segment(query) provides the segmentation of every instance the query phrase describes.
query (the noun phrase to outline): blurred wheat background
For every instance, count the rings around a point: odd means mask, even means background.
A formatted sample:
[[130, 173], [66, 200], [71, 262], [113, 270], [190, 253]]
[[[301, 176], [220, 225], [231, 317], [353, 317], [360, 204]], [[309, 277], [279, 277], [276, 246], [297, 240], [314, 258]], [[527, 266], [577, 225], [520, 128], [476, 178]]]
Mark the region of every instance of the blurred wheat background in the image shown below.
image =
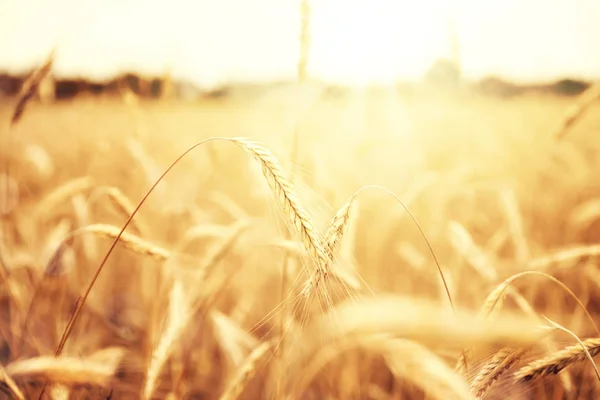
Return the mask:
[[599, 353], [600, 257], [600, 107], [599, 5], [592, 1], [513, 1], [429, 0], [421, 3], [378, 0], [119, 1], [0, 1], [0, 399], [593, 399], [600, 395], [600, 374], [593, 359]]

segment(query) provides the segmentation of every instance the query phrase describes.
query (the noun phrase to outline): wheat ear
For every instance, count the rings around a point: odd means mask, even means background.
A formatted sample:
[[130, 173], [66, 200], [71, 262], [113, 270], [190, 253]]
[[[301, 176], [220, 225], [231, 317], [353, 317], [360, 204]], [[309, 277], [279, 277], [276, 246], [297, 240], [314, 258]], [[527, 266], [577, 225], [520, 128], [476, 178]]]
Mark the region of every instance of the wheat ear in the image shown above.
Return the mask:
[[327, 255], [322, 245], [318, 234], [309, 215], [302, 206], [297, 196], [297, 192], [292, 183], [283, 170], [279, 161], [270, 150], [256, 143], [243, 138], [234, 138], [232, 140], [243, 148], [257, 159], [261, 165], [263, 174], [285, 213], [296, 230], [300, 234], [304, 246], [317, 263], [318, 272], [325, 274], [327, 273], [328, 259]]
[[594, 357], [600, 353], [600, 338], [590, 338], [582, 341], [583, 347], [579, 344], [569, 346], [557, 352], [546, 357], [532, 362], [519, 369], [513, 376], [516, 382], [523, 383], [536, 379], [557, 374], [570, 365], [586, 361], [588, 356], [584, 348], [591, 357]]
[[499, 378], [510, 370], [521, 358], [527, 350], [525, 349], [517, 349], [509, 347], [504, 347], [494, 354], [490, 361], [486, 363], [476, 376], [470, 385], [471, 393], [478, 398], [482, 398], [488, 390]]

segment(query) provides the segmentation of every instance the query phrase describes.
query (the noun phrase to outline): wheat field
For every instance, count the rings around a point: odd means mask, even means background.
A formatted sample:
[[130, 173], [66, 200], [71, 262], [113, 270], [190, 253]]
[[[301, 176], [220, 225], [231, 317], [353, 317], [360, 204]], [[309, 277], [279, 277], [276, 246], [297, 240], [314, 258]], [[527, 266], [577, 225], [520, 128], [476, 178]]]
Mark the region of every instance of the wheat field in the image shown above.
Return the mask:
[[[537, 94], [501, 99], [466, 92], [402, 94], [390, 89], [332, 94], [306, 84], [300, 91], [280, 89], [190, 103], [129, 98], [86, 98], [46, 105], [31, 101], [17, 123], [10, 124], [16, 99], [0, 102], [2, 225], [0, 248], [0, 350], [2, 398], [111, 399], [588, 399], [600, 395], [600, 376], [592, 358], [600, 352], [598, 324], [600, 273], [596, 260], [600, 252], [600, 172], [599, 109], [596, 104], [557, 135], [578, 99]], [[144, 197], [175, 160], [193, 147]]]

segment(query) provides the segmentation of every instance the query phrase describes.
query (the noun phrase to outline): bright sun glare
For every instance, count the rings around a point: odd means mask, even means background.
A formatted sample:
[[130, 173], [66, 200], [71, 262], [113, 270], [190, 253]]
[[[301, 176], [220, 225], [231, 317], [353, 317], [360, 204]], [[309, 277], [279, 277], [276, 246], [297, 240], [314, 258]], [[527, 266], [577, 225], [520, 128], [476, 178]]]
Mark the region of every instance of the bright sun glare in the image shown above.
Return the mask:
[[[0, 0], [0, 69], [24, 71], [44, 59], [53, 47], [57, 46], [56, 75], [81, 75], [93, 79], [104, 79], [126, 71], [150, 74], [161, 74], [167, 72], [205, 86], [230, 81], [264, 81], [295, 78], [299, 50], [300, 0], [172, 0], [168, 2], [133, 0], [97, 2], [90, 0], [28, 0], [26, 4], [18, 0]], [[500, 3], [489, 0], [310, 0], [310, 52], [308, 68], [312, 77], [331, 82], [356, 85], [390, 83], [421, 78], [436, 59], [451, 55], [453, 35], [457, 40], [461, 66], [466, 76], [500, 75], [512, 79], [551, 79], [561, 75], [594, 77], [600, 69], [600, 54], [596, 50], [600, 27], [595, 18], [600, 11], [600, 2], [559, 0], [549, 3], [538, 0], [506, 0]], [[449, 26], [457, 29], [450, 35]]]
[[399, 77], [418, 79], [439, 55], [446, 55], [450, 48], [447, 30], [449, 19], [444, 0], [421, 2], [408, 2], [384, 0], [372, 0], [368, 2], [352, 0], [313, 1], [313, 12], [311, 30], [313, 37], [311, 70], [315, 75], [330, 81], [357, 84], [395, 82]]

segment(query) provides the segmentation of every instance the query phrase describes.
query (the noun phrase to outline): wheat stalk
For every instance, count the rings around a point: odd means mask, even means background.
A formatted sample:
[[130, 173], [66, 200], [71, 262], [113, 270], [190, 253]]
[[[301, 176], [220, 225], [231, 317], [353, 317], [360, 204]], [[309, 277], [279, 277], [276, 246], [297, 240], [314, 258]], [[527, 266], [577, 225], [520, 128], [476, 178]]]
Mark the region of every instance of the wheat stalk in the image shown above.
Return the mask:
[[[184, 298], [183, 286], [180, 281], [176, 281], [171, 290], [169, 312], [165, 322], [166, 327], [153, 351], [144, 388], [144, 399], [150, 399], [154, 391], [160, 371], [172, 352], [173, 348], [183, 333], [191, 318], [203, 304], [202, 301], [208, 296], [201, 296], [197, 299]], [[202, 286], [203, 281], [210, 273], [212, 268], [222, 260], [236, 241], [249, 225], [246, 221], [240, 221], [231, 227], [228, 237], [211, 252], [195, 274], [194, 283]], [[219, 287], [214, 286], [204, 292], [219, 290]]]
[[154, 391], [161, 370], [164, 364], [168, 359], [171, 353], [173, 347], [185, 328], [191, 316], [191, 311], [189, 303], [185, 298], [181, 282], [177, 281], [172, 286], [170, 294], [169, 311], [165, 323], [166, 327], [161, 336], [157, 344], [152, 351], [151, 357], [146, 376], [143, 392], [144, 399], [150, 399]]
[[234, 400], [238, 398], [246, 385], [256, 374], [265, 355], [276, 345], [277, 341], [273, 340], [274, 341], [267, 341], [262, 343], [253, 350], [248, 356], [242, 365], [237, 371], [237, 373], [226, 388], [220, 397], [220, 400]]

